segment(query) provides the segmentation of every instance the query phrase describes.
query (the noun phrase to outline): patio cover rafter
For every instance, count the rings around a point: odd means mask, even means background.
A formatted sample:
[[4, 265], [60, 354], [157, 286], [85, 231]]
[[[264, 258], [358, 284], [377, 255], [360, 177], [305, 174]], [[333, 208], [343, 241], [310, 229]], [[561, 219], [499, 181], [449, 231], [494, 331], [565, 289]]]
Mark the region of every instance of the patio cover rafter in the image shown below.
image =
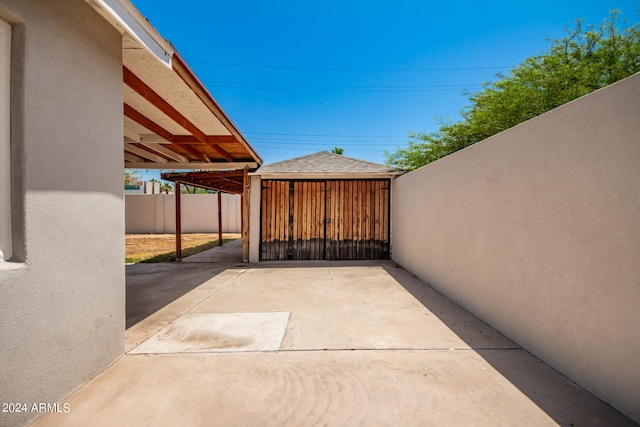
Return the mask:
[[231, 170], [229, 171], [185, 172], [161, 173], [161, 179], [175, 182], [178, 181], [183, 184], [205, 189], [218, 190], [228, 193], [239, 194], [243, 194], [244, 170]]
[[173, 151], [179, 153], [180, 149], [183, 149], [193, 156], [206, 163], [211, 163], [211, 160], [203, 153], [195, 149], [188, 143], [180, 142], [179, 145], [174, 142], [177, 138], [177, 137], [154, 122], [127, 104], [124, 104], [124, 115], [147, 129], [148, 129], [169, 142], [169, 144], [162, 144], [166, 147], [173, 148]]
[[[211, 139], [188, 119], [166, 101], [150, 87], [139, 78], [125, 66], [123, 66], [123, 79], [124, 83], [165, 114], [169, 117], [176, 123], [189, 132], [199, 141], [208, 145], [225, 159], [226, 161], [231, 162], [234, 160], [233, 156], [218, 145], [215, 141], [215, 136]], [[232, 136], [234, 142], [236, 138]]]

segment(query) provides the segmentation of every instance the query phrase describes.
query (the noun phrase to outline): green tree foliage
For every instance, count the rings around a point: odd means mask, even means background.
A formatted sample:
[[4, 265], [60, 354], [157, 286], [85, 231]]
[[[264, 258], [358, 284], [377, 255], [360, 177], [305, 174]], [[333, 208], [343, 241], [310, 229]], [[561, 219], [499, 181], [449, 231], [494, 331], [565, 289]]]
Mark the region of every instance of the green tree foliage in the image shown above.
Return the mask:
[[210, 191], [205, 189], [188, 185], [182, 184], [181, 183], [180, 189], [180, 193], [183, 194], [210, 194]]
[[343, 155], [344, 149], [336, 146], [337, 147], [335, 147], [331, 149], [331, 153], [337, 154], [339, 155]]
[[160, 191], [165, 193], [168, 194], [174, 190], [174, 185], [171, 183], [167, 182], [163, 182], [160, 187]]
[[599, 26], [585, 25], [582, 20], [576, 20], [574, 28], [565, 28], [566, 37], [552, 41], [547, 52], [539, 56], [531, 57], [505, 74], [498, 74], [495, 82], [483, 84], [480, 92], [469, 95], [470, 105], [461, 112], [462, 120], [454, 123], [440, 120], [438, 131], [433, 133], [410, 133], [407, 145], [383, 154], [387, 163], [401, 169], [412, 170], [480, 141], [570, 101], [640, 71], [640, 28], [638, 24], [628, 26], [618, 10], [614, 10]]
[[141, 180], [140, 175], [140, 171], [136, 169], [125, 169], [124, 174], [124, 183], [125, 187], [128, 186], [138, 186]]

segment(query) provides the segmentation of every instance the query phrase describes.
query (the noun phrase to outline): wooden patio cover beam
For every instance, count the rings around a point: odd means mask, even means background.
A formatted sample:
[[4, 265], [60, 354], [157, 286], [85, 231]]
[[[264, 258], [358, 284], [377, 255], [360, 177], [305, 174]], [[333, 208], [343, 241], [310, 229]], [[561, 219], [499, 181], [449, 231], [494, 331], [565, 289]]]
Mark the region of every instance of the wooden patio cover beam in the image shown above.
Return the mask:
[[123, 79], [124, 83], [177, 123], [194, 136], [201, 142], [207, 144], [229, 162], [234, 161], [233, 156], [216, 144], [208, 141], [207, 135], [203, 132], [147, 85], [125, 66], [123, 66]]
[[163, 176], [167, 176], [167, 179], [171, 178], [175, 179], [180, 178], [199, 179], [206, 178], [211, 178], [220, 177], [224, 178], [235, 177], [243, 177], [244, 172], [241, 168], [237, 170], [219, 171], [205, 171], [183, 172], [173, 172], [163, 173]]
[[170, 181], [179, 181], [183, 184], [211, 190], [216, 190], [234, 194], [242, 194], [243, 190], [243, 170], [233, 170], [235, 171], [211, 172], [188, 172], [166, 173], [161, 173], [161, 178]]
[[[124, 104], [124, 115], [149, 130], [155, 133], [170, 142], [169, 147], [174, 147], [176, 136], [172, 134], [127, 104]], [[189, 145], [180, 145], [180, 147], [199, 159], [207, 163], [211, 163], [211, 160], [203, 153], [195, 149]]]

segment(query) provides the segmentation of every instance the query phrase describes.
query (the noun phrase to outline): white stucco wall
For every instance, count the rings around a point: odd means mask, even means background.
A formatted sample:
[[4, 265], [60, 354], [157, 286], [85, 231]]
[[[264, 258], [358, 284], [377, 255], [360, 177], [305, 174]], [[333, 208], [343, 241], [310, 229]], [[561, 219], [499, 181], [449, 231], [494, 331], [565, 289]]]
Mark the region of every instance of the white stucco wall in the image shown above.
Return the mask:
[[[125, 316], [124, 243], [122, 83], [121, 36], [83, 0], [0, 0], [0, 16], [13, 24], [11, 121], [13, 257], [24, 263], [17, 269], [0, 272], [0, 402], [56, 403], [123, 354]], [[0, 426], [26, 425], [38, 413], [16, 414], [0, 413]]]
[[640, 423], [640, 362], [640, 181], [640, 73], [552, 111], [395, 180], [393, 188], [393, 259], [537, 355], [543, 360]]
[[[125, 201], [126, 233], [175, 233], [175, 195], [156, 194], [154, 195], [125, 195]], [[181, 220], [183, 233], [218, 233], [218, 219], [217, 194], [181, 194]], [[226, 233], [241, 233], [241, 195], [222, 194], [222, 231]]]

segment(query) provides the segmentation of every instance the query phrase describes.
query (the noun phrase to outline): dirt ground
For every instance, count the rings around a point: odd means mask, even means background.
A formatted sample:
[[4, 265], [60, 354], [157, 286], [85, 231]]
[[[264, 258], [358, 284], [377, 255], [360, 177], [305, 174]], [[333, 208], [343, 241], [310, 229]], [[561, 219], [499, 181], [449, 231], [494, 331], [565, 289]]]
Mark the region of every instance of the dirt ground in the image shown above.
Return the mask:
[[[127, 234], [125, 237], [125, 256], [127, 260], [136, 259], [143, 259], [150, 258], [154, 256], [171, 252], [175, 252], [175, 234]], [[198, 233], [196, 234], [182, 234], [182, 250], [203, 245], [218, 240], [218, 233]], [[223, 239], [231, 239], [240, 238], [242, 234], [223, 233]]]

